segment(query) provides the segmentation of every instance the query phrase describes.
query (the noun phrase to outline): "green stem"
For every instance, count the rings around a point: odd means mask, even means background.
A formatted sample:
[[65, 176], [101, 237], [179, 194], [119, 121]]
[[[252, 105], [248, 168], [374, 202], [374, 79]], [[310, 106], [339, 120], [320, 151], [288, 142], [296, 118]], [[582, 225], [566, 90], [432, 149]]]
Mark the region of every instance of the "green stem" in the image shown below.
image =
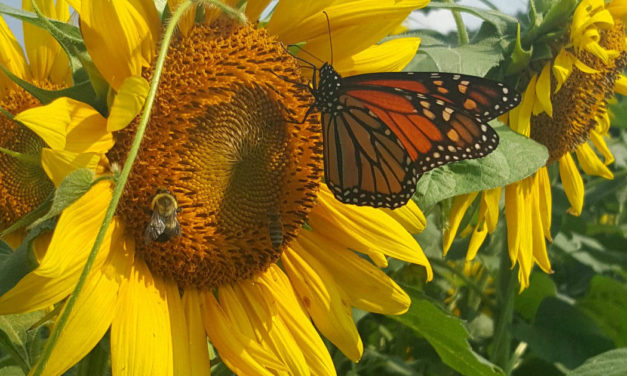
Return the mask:
[[[512, 363], [511, 360], [512, 339], [510, 331], [514, 313], [514, 300], [517, 288], [517, 274], [511, 266], [511, 261], [507, 249], [507, 244], [499, 248], [503, 250], [500, 262], [498, 278], [496, 286], [497, 306], [500, 308], [494, 322], [494, 332], [490, 360], [501, 367], [506, 375], [510, 375]], [[502, 243], [506, 243], [503, 239]]]
[[[456, 10], [451, 10], [454, 19], [457, 27], [459, 44], [460, 46], [465, 45], [469, 43], [469, 36], [462, 17], [460, 12]], [[447, 3], [455, 4], [454, 0], [446, 0]]]
[[32, 155], [17, 152], [1, 147], [0, 148], [0, 153], [3, 153], [21, 161], [32, 165], [39, 166], [40, 166], [40, 160], [36, 157]]
[[64, 310], [61, 314], [46, 346], [41, 356], [33, 375], [38, 376], [42, 374], [65, 325], [83, 287], [95, 260], [98, 251], [104, 239], [105, 233], [113, 218], [116, 209], [137, 154], [144, 135], [157, 90], [167, 51], [177, 23], [188, 7], [195, 3], [191, 0], [187, 0], [180, 5], [173, 14], [166, 30], [159, 54], [149, 92], [146, 100], [146, 104], [132, 145], [129, 151], [128, 156], [117, 183], [114, 188], [111, 200], [91, 251], [75, 288], [69, 297]]

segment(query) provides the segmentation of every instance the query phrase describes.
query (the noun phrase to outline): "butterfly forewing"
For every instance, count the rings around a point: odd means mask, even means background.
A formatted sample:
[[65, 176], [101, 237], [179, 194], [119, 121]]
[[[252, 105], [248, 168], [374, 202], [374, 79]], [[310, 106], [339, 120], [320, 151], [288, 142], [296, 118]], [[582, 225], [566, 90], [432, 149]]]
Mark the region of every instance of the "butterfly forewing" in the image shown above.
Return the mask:
[[427, 72], [391, 72], [389, 73], [373, 73], [342, 78], [342, 82], [345, 87], [352, 87], [364, 85], [373, 87], [399, 89], [416, 93], [426, 94], [435, 99], [439, 99], [485, 122], [491, 120], [515, 107], [520, 100], [519, 95], [516, 91], [501, 83], [480, 77], [451, 73]]

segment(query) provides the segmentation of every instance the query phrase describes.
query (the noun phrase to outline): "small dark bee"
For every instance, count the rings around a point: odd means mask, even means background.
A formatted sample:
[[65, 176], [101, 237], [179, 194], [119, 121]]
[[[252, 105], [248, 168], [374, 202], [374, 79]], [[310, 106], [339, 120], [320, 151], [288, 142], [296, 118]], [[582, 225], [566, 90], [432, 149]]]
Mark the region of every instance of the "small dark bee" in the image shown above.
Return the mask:
[[166, 189], [159, 189], [156, 195], [152, 198], [151, 205], [152, 214], [151, 219], [145, 230], [144, 238], [146, 245], [152, 241], [165, 242], [180, 234], [181, 230], [179, 222], [177, 218], [177, 213], [181, 210], [178, 206], [176, 198], [172, 195], [170, 191]]
[[269, 233], [272, 246], [278, 251], [283, 242], [283, 227], [280, 215], [275, 212], [270, 212], [272, 213], [268, 213], [268, 217], [269, 221], [268, 226]]

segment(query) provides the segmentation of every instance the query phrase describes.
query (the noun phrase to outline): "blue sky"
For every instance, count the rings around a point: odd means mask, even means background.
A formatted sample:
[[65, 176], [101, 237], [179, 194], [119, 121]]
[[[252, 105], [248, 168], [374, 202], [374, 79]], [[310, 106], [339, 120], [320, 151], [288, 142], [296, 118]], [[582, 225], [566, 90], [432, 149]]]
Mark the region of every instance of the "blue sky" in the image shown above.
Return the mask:
[[[422, 12], [418, 11], [413, 13], [409, 19], [409, 25], [419, 28], [430, 28], [444, 33], [455, 30], [455, 24], [452, 16], [450, 12], [446, 10], [435, 10], [426, 15]], [[508, 14], [513, 15], [518, 11], [527, 9], [528, 0], [492, 0], [491, 2], [496, 5], [499, 9]], [[23, 37], [21, 27], [21, 22], [11, 17], [3, 16], [7, 23], [16, 35], [19, 41], [23, 43]], [[468, 28], [475, 28], [479, 26], [481, 22], [479, 18], [466, 14], [462, 14], [465, 22]], [[480, 0], [462, 0], [457, 3], [481, 8], [487, 8]], [[3, 3], [16, 8], [21, 7], [21, 0], [0, 0]]]

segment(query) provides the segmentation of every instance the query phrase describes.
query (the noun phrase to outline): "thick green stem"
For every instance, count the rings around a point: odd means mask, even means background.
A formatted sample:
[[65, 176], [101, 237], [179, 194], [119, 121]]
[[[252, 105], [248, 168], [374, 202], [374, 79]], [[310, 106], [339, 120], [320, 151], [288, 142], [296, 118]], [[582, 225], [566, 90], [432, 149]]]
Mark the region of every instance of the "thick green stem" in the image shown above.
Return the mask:
[[[456, 10], [451, 10], [454, 19], [457, 27], [459, 44], [460, 46], [465, 45], [469, 43], [469, 36], [462, 17], [460, 12]], [[446, 0], [447, 3], [455, 4], [454, 0]]]
[[177, 23], [187, 8], [194, 4], [192, 0], [187, 0], [178, 7], [174, 13], [166, 30], [159, 54], [149, 92], [146, 100], [146, 104], [132, 145], [129, 151], [128, 156], [113, 192], [111, 200], [106, 212], [105, 217], [96, 238], [95, 242], [74, 290], [69, 297], [64, 309], [60, 316], [33, 374], [35, 376], [41, 375], [45, 369], [48, 360], [66, 324], [95, 260], [98, 251], [103, 241], [107, 229], [111, 222], [137, 154], [144, 135], [157, 90], [167, 51]]
[[490, 360], [501, 367], [507, 376], [511, 374], [511, 351], [512, 347], [511, 326], [513, 320], [514, 310], [514, 300], [517, 288], [517, 273], [511, 267], [511, 261], [508, 254], [506, 241], [502, 241], [502, 252], [497, 283], [496, 285], [497, 305], [499, 309], [494, 321], [494, 332]]

